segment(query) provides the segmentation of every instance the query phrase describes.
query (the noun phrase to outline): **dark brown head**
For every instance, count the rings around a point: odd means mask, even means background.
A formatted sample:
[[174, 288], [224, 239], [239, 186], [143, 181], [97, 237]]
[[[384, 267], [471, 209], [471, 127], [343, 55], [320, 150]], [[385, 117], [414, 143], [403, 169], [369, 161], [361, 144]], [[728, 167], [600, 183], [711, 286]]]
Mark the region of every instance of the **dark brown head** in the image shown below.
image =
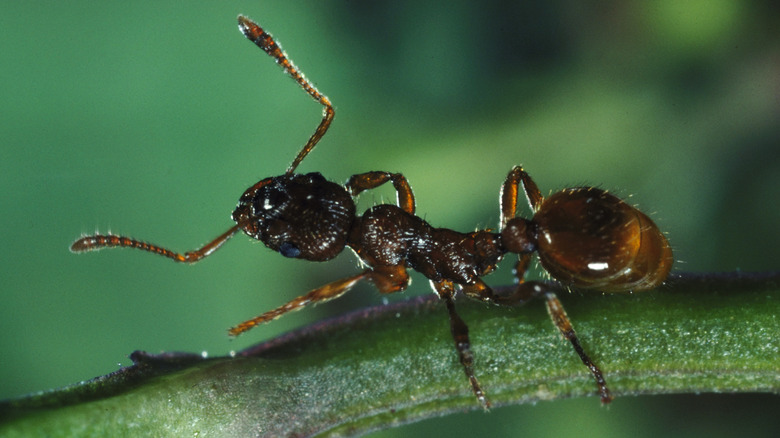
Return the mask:
[[249, 189], [242, 195], [232, 216], [233, 220], [240, 225], [244, 232], [251, 237], [261, 241], [268, 247], [287, 257], [318, 261], [329, 260], [341, 252], [345, 246], [349, 230], [355, 217], [355, 207], [352, 198], [342, 186], [328, 181], [319, 173], [287, 174], [262, 180]]

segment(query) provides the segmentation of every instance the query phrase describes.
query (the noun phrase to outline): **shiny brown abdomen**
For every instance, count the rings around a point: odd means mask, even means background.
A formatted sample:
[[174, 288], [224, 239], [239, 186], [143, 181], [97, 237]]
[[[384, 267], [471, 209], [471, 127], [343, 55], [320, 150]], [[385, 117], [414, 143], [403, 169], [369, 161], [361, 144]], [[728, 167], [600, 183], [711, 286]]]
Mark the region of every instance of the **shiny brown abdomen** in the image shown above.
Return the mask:
[[673, 264], [673, 254], [667, 240], [650, 218], [635, 208], [603, 190], [595, 188], [570, 188], [554, 194], [544, 201], [532, 220], [537, 226], [538, 253], [542, 266], [556, 279], [567, 285], [579, 288], [592, 289], [608, 292], [623, 292], [650, 289], [659, 286], [667, 277]]

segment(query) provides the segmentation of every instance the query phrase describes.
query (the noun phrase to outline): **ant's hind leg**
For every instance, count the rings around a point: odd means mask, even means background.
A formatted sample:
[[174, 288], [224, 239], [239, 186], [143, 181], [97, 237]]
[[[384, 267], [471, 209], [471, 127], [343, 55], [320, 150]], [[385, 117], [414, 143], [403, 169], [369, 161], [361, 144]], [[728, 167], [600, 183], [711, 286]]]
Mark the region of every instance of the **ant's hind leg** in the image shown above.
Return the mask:
[[525, 282], [523, 278], [531, 257], [529, 253], [519, 257], [515, 270], [519, 282], [510, 294], [497, 294], [488, 286], [480, 280], [473, 285], [462, 286], [464, 294], [470, 298], [500, 305], [511, 306], [521, 305], [535, 298], [540, 297], [545, 299], [547, 309], [553, 323], [557, 327], [564, 338], [570, 342], [583, 363], [590, 370], [596, 381], [602, 404], [610, 403], [613, 398], [601, 370], [590, 358], [584, 350], [561, 303], [552, 289], [548, 284], [534, 281]]
[[409, 214], [414, 214], [415, 210], [415, 200], [412, 190], [405, 177], [399, 173], [392, 173], [380, 171], [373, 171], [351, 176], [345, 185], [345, 187], [352, 197], [355, 197], [364, 191], [375, 188], [391, 180], [397, 193], [397, 205]]
[[[510, 295], [496, 295], [488, 288], [490, 299], [480, 298], [480, 299], [502, 305], [513, 306], [522, 304], [536, 297], [544, 298], [548, 312], [554, 325], [558, 328], [563, 337], [570, 342], [583, 363], [592, 373], [597, 385], [602, 404], [610, 403], [613, 398], [601, 370], [590, 358], [584, 350], [570, 321], [561, 303], [549, 285], [540, 282], [532, 281], [519, 283]], [[464, 289], [468, 296], [472, 296], [474, 291], [470, 293]], [[483, 292], [483, 297], [488, 295]]]
[[549, 314], [553, 322], [560, 331], [564, 338], [570, 342], [585, 366], [587, 366], [595, 378], [602, 404], [607, 404], [611, 402], [613, 398], [608, 388], [602, 372], [599, 368], [589, 357], [582, 347], [567, 315], [562, 305], [555, 294], [545, 285], [541, 283], [531, 282], [525, 284], [533, 288], [535, 292], [544, 296]]
[[464, 368], [465, 373], [471, 384], [473, 391], [479, 402], [485, 410], [490, 408], [491, 404], [481, 387], [478, 380], [475, 375], [473, 363], [474, 361], [470, 346], [468, 327], [459, 315], [455, 311], [453, 298], [454, 294], [453, 283], [449, 281], [431, 282], [436, 292], [440, 298], [445, 301], [450, 321], [451, 332], [455, 342], [455, 346], [459, 356], [460, 361]]
[[519, 185], [522, 183], [526, 198], [534, 212], [538, 210], [544, 199], [538, 187], [528, 174], [519, 166], [515, 166], [511, 170], [502, 186], [500, 195], [501, 207], [501, 213], [500, 226], [502, 231], [506, 224], [506, 222], [516, 216]]

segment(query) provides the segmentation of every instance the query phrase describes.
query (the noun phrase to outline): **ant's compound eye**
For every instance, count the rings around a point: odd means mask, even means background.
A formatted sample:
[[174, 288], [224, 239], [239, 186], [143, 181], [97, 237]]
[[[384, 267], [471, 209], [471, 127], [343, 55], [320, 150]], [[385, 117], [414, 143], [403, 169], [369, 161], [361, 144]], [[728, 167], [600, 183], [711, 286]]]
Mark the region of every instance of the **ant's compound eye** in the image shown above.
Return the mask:
[[326, 179], [318, 172], [313, 172], [306, 174], [307, 179], [308, 178], [310, 184], [317, 183], [317, 184], [326, 182]]
[[284, 242], [280, 245], [279, 250], [280, 254], [288, 258], [295, 258], [300, 257], [301, 251], [294, 243], [290, 242]]
[[265, 196], [259, 196], [254, 199], [254, 208], [257, 213], [268, 212], [279, 209], [283, 205], [289, 200], [289, 195], [283, 191], [276, 189], [272, 189], [263, 194]]

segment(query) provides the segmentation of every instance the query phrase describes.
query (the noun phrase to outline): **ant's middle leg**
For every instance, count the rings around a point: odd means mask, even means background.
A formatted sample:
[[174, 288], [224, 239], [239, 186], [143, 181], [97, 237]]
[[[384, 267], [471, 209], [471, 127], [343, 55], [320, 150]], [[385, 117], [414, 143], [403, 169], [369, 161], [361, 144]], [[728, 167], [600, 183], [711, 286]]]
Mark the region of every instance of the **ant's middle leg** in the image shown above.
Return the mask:
[[364, 191], [375, 188], [391, 180], [397, 193], [397, 205], [409, 214], [415, 214], [415, 200], [412, 190], [405, 177], [399, 173], [392, 173], [380, 171], [373, 171], [351, 176], [345, 185], [345, 187], [352, 197], [355, 197]]
[[516, 306], [521, 305], [535, 297], [535, 295], [527, 293], [527, 289], [521, 286], [524, 284], [524, 276], [530, 264], [532, 254], [528, 253], [519, 255], [514, 271], [519, 283], [510, 294], [497, 294], [482, 280], [479, 277], [473, 285], [462, 285], [462, 290], [465, 295], [470, 298], [492, 304], [511, 306]]
[[446, 305], [449, 316], [452, 336], [453, 336], [460, 361], [464, 368], [465, 373], [471, 384], [474, 393], [478, 400], [485, 410], [490, 408], [491, 404], [481, 387], [478, 380], [475, 376], [473, 362], [473, 354], [470, 348], [470, 340], [468, 331], [468, 327], [459, 315], [455, 311], [453, 298], [454, 296], [454, 289], [452, 281], [443, 281], [439, 282], [431, 282], [440, 299], [444, 300]]

